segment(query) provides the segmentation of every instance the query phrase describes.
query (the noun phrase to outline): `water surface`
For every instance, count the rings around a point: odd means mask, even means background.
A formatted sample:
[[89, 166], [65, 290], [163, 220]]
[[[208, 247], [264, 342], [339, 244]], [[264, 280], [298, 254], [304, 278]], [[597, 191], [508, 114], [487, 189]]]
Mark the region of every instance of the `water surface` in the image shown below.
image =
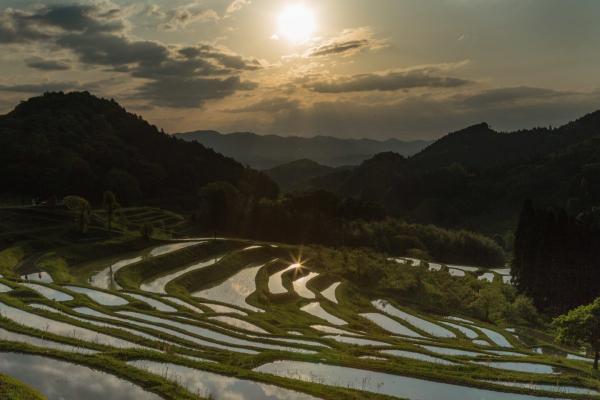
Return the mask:
[[47, 332], [66, 337], [74, 337], [80, 340], [121, 348], [140, 348], [143, 346], [117, 338], [85, 328], [48, 318], [13, 307], [0, 302], [0, 312], [3, 316], [12, 320], [22, 325], [42, 331]]
[[73, 300], [73, 297], [70, 295], [61, 291], [45, 286], [33, 283], [23, 283], [22, 285], [27, 287], [37, 292], [47, 299], [60, 302]]
[[38, 390], [49, 400], [160, 400], [160, 397], [130, 382], [104, 372], [83, 366], [42, 356], [7, 352], [0, 352], [0, 372], [11, 376]]
[[346, 321], [343, 320], [329, 313], [323, 309], [319, 302], [312, 302], [302, 307], [301, 306], [301, 310], [324, 320], [334, 325], [340, 326], [341, 325], [347, 325]]
[[336, 282], [329, 286], [329, 287], [320, 293], [327, 299], [337, 304], [338, 304], [338, 301], [335, 294], [337, 287], [342, 283], [340, 282]]
[[318, 276], [319, 274], [315, 272], [310, 272], [310, 273], [300, 278], [293, 281], [293, 287], [295, 292], [300, 296], [304, 298], [311, 299], [315, 299], [315, 294], [306, 287], [308, 281]]
[[128, 304], [129, 302], [125, 299], [121, 297], [101, 291], [83, 287], [68, 285], [64, 287], [74, 292], [86, 295], [88, 297], [92, 300], [99, 304], [109, 306], [119, 306]]
[[171, 313], [178, 311], [173, 307], [150, 297], [134, 293], [126, 293], [127, 295], [145, 303], [149, 305], [153, 308], [159, 311]]
[[438, 382], [371, 371], [325, 364], [294, 361], [277, 361], [257, 367], [254, 371], [273, 374], [279, 376], [340, 387], [349, 388], [416, 400], [553, 400], [546, 397], [541, 397], [511, 393], [505, 393], [471, 387]]
[[392, 305], [382, 300], [376, 300], [371, 303], [378, 309], [388, 314], [406, 321], [410, 324], [433, 336], [445, 338], [456, 338], [455, 334], [447, 329], [439, 325], [405, 312], [398, 309]]
[[140, 289], [144, 291], [162, 294], [166, 294], [166, 287], [168, 283], [188, 273], [205, 268], [214, 264], [218, 262], [222, 258], [211, 258], [213, 259], [205, 260], [199, 262], [180, 270], [175, 271], [169, 274], [161, 276], [151, 281], [145, 282], [140, 285]]
[[256, 312], [263, 312], [265, 311], [251, 305], [246, 302], [246, 298], [256, 290], [256, 285], [255, 281], [258, 271], [265, 265], [260, 265], [253, 267], [247, 268], [237, 273], [226, 280], [222, 283], [214, 287], [196, 292], [191, 295], [194, 297], [198, 297], [230, 304]]
[[423, 336], [412, 330], [403, 325], [389, 317], [383, 314], [377, 313], [364, 313], [359, 315], [366, 318], [383, 329], [389, 332], [400, 335], [418, 338], [424, 337]]
[[217, 400], [317, 400], [312, 396], [276, 386], [248, 380], [229, 377], [170, 363], [162, 363], [144, 360], [136, 360], [128, 363], [133, 366], [163, 377], [180, 385], [195, 394]]

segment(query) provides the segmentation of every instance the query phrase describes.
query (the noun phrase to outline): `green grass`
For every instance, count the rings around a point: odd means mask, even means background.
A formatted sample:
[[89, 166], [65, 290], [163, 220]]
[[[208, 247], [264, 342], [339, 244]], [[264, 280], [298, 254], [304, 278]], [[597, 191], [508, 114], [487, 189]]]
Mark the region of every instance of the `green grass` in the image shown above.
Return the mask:
[[23, 383], [11, 377], [1, 374], [0, 375], [0, 399], [21, 400], [45, 400], [45, 397], [35, 390], [29, 387]]
[[[398, 308], [432, 322], [445, 315], [465, 315], [476, 321], [464, 303], [442, 300], [454, 291], [456, 296], [491, 285], [469, 275], [465, 278], [450, 277], [444, 272], [428, 272], [387, 263], [384, 255], [354, 253], [321, 248], [273, 247], [264, 242], [261, 248], [244, 251], [240, 249], [255, 243], [247, 241], [212, 241], [129, 265], [117, 273], [117, 281], [128, 290], [140, 293], [140, 284], [206, 259], [226, 254], [217, 264], [184, 275], [166, 286], [168, 292], [206, 311], [199, 316], [174, 303], [178, 311], [169, 315], [155, 311], [145, 303], [129, 298], [130, 304], [118, 307], [102, 307], [83, 295], [75, 294], [73, 301], [61, 303], [52, 302], [21, 286], [11, 273], [16, 265], [29, 255], [41, 253], [36, 265], [52, 274], [56, 282], [85, 283], [91, 274], [120, 259], [131, 258], [165, 242], [157, 240], [145, 241], [127, 224], [160, 223], [172, 227], [184, 222], [167, 212], [151, 208], [123, 209], [123, 220], [118, 222], [118, 230], [109, 236], [104, 229], [102, 212], [98, 212], [94, 235], [83, 238], [74, 234], [67, 214], [37, 211], [33, 214], [34, 224], [19, 226], [18, 221], [27, 219], [27, 212], [19, 210], [4, 224], [13, 226], [3, 235], [19, 239], [0, 252], [0, 268], [5, 277], [1, 282], [14, 288], [12, 292], [0, 294], [0, 301], [33, 313], [144, 345], [150, 349], [121, 350], [28, 328], [0, 317], [0, 326], [10, 330], [100, 351], [94, 355], [82, 355], [0, 341], [0, 350], [25, 352], [53, 357], [103, 370], [128, 380], [168, 399], [191, 399], [196, 397], [163, 378], [127, 366], [126, 361], [142, 359], [176, 363], [229, 376], [273, 384], [327, 399], [385, 399], [389, 397], [371, 393], [255, 373], [251, 369], [261, 364], [282, 359], [339, 365], [436, 381], [518, 393], [531, 393], [526, 389], [499, 387], [483, 380], [498, 380], [578, 385], [600, 389], [600, 376], [585, 363], [530, 352], [530, 346], [541, 344], [557, 347], [543, 326], [518, 326], [519, 332], [531, 338], [531, 343], [525, 344], [512, 340], [515, 351], [527, 353], [527, 357], [500, 356], [493, 360], [538, 362], [567, 368], [567, 372], [558, 376], [533, 374], [491, 369], [463, 362], [464, 358], [433, 354], [409, 341], [394, 337], [357, 314], [376, 311], [369, 302], [379, 298], [389, 299]], [[319, 349], [317, 354], [288, 353], [266, 350], [257, 355], [237, 354], [202, 346], [165, 333], [160, 334], [170, 345], [132, 335], [117, 328], [99, 327], [89, 322], [70, 319], [73, 307], [86, 306], [113, 316], [120, 310], [138, 311], [164, 318], [186, 317], [189, 324], [204, 327], [244, 339], [245, 334], [224, 324], [211, 324], [206, 319], [217, 314], [199, 304], [202, 300], [190, 298], [190, 293], [217, 285], [244, 268], [266, 263], [256, 276], [256, 290], [247, 299], [248, 304], [267, 310], [240, 318], [270, 331], [273, 335], [260, 341], [271, 344], [275, 338], [299, 338], [288, 333], [292, 330], [302, 332], [305, 337], [331, 347]], [[409, 359], [389, 358], [385, 361], [359, 359], [360, 355], [381, 356], [376, 348], [343, 344], [324, 338], [322, 334], [310, 329], [311, 324], [325, 324], [321, 320], [298, 309], [311, 301], [298, 296], [292, 289], [293, 270], [283, 274], [283, 283], [289, 293], [274, 295], [268, 289], [268, 276], [288, 266], [300, 252], [308, 256], [307, 267], [321, 274], [307, 284], [325, 310], [349, 322], [342, 328], [356, 333], [365, 331], [369, 339], [390, 343], [394, 348], [418, 352], [457, 362], [459, 366], [443, 366]], [[463, 337], [462, 340], [434, 339], [437, 345], [474, 351], [472, 342]], [[85, 317], [92, 321], [109, 323], [149, 334], [158, 334], [152, 329], [103, 318]], [[338, 305], [326, 301], [319, 293], [337, 280], [342, 282], [337, 291]], [[384, 262], [383, 286], [360, 278]], [[26, 308], [32, 302], [49, 305], [64, 312], [67, 316]], [[591, 397], [557, 393], [535, 392], [550, 397], [587, 399]], [[34, 240], [19, 241], [24, 231], [43, 233]], [[480, 326], [502, 332], [502, 325], [478, 321]], [[204, 357], [219, 363], [205, 363], [192, 360], [184, 356]], [[401, 320], [396, 320], [416, 331], [425, 333]], [[167, 327], [182, 333], [191, 334], [172, 326]], [[161, 296], [143, 293], [157, 300]], [[0, 376], [0, 391], [5, 380]], [[60, 285], [49, 285], [59, 290]]]

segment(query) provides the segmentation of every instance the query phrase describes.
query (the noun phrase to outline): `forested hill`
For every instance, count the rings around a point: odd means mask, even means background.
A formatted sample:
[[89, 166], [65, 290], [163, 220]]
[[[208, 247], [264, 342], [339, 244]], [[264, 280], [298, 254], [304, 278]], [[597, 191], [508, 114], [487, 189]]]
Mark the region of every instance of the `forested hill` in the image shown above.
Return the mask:
[[1, 193], [19, 196], [34, 196], [44, 199], [72, 194], [83, 195], [97, 202], [103, 190], [113, 190], [122, 203], [132, 203], [145, 198], [162, 198], [195, 195], [198, 189], [210, 181], [226, 181], [235, 185], [250, 175], [253, 189], [271, 195], [277, 192], [277, 187], [267, 176], [246, 169], [239, 163], [197, 143], [188, 143], [167, 135], [137, 116], [128, 112], [113, 100], [100, 99], [86, 92], [63, 93], [59, 92], [32, 98], [18, 105], [12, 112], [0, 117], [0, 168]]
[[532, 198], [539, 206], [554, 205], [568, 207], [569, 212], [576, 213], [600, 202], [600, 110], [558, 128], [541, 128], [510, 133], [495, 132], [486, 124], [477, 125], [447, 135], [418, 154], [406, 159], [399, 155], [383, 154], [375, 156], [347, 173], [320, 177], [312, 182], [312, 188], [334, 188], [337, 193], [380, 202], [392, 214], [420, 223], [430, 223], [453, 228], [465, 228], [483, 232], [503, 234], [514, 229], [520, 208], [525, 198]]
[[259, 135], [247, 132], [224, 134], [213, 131], [198, 131], [178, 134], [175, 136], [188, 141], [196, 141], [223, 154], [230, 156], [243, 163], [255, 168], [266, 169], [303, 159], [309, 159], [325, 166], [335, 167], [351, 165], [357, 165], [378, 153], [392, 151], [406, 156], [415, 154], [432, 142], [423, 140], [407, 141], [392, 139], [382, 141], [367, 139], [347, 139], [324, 136], [317, 136], [308, 138], [292, 136], [287, 137], [275, 135]]

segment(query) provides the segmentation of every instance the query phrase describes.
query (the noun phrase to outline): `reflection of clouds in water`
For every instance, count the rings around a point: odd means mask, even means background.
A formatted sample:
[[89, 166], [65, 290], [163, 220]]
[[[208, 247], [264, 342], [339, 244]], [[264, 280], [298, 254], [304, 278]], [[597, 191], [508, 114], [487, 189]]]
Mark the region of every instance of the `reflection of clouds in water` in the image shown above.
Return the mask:
[[219, 285], [208, 289], [193, 293], [193, 296], [231, 304], [244, 308], [250, 309], [256, 312], [263, 312], [263, 310], [252, 306], [247, 303], [245, 299], [256, 290], [256, 276], [258, 272], [264, 265], [247, 268], [234, 275]]
[[145, 391], [132, 383], [101, 371], [78, 365], [39, 356], [11, 353], [0, 353], [0, 372], [4, 373], [22, 381], [40, 391], [49, 399], [72, 399], [103, 400], [107, 398], [114, 400], [160, 400], [158, 396]]
[[280, 399], [293, 400], [317, 400], [313, 397], [308, 395], [272, 385], [229, 377], [190, 368], [174, 364], [165, 364], [149, 361], [135, 361], [128, 363], [134, 366], [148, 371], [161, 376], [165, 376], [169, 379], [176, 382], [187, 388], [190, 392], [206, 396], [209, 394], [219, 400], [276, 400]]

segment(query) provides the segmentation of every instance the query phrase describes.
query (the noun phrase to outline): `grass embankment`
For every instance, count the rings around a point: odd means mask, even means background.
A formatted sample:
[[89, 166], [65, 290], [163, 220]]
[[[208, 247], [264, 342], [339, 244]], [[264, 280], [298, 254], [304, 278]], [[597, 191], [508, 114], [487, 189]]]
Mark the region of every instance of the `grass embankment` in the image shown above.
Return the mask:
[[46, 400], [46, 398], [40, 394], [40, 393], [21, 382], [11, 377], [1, 374], [0, 375], [0, 399], [19, 400]]
[[226, 255], [217, 263], [199, 270], [188, 273], [167, 284], [167, 291], [177, 293], [192, 293], [218, 284], [243, 269], [252, 265], [257, 265], [266, 263], [271, 260], [282, 257], [289, 258], [291, 253], [290, 248], [264, 246], [256, 248], [232, 252]]
[[115, 279], [123, 288], [134, 289], [138, 289], [141, 283], [171, 272], [212, 257], [216, 257], [225, 253], [231, 251], [244, 245], [244, 243], [236, 241], [230, 241], [216, 240], [191, 246], [174, 252], [143, 260], [118, 271], [115, 275]]

